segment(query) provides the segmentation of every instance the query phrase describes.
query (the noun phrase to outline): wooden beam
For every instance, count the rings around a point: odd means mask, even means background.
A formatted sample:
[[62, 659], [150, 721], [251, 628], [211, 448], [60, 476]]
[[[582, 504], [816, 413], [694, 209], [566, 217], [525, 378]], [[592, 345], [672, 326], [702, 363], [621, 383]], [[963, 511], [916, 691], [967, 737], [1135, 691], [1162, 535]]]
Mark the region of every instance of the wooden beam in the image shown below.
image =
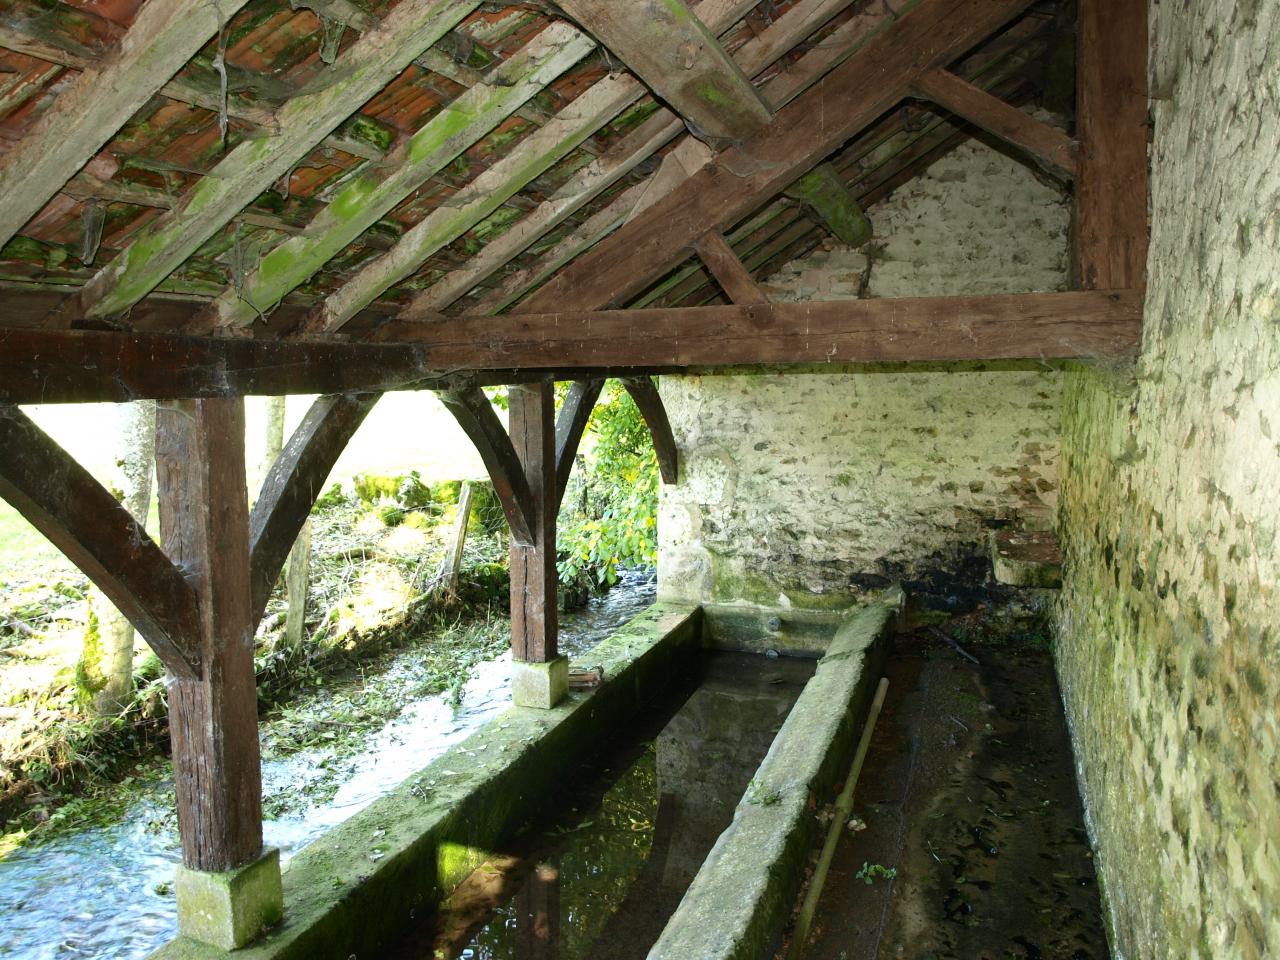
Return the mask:
[[938, 68], [924, 73], [915, 81], [913, 88], [916, 93], [1031, 155], [1040, 164], [1066, 177], [1075, 177], [1078, 167], [1077, 144], [1064, 133], [1001, 100], [943, 68]]
[[0, 160], [0, 246], [10, 240], [106, 142], [202, 47], [246, 0], [148, 0], [120, 44], [99, 64], [90, 65], [56, 99], [53, 105]]
[[[416, 296], [400, 313], [403, 319], [422, 318], [443, 310], [490, 276], [621, 179], [654, 152], [686, 130], [677, 115], [661, 108], [595, 161], [587, 165], [535, 209], [462, 265]], [[769, 67], [852, 0], [803, 0], [737, 50], [733, 56], [745, 74], [755, 75]], [[697, 15], [714, 31], [722, 27], [705, 1], [696, 8]], [[478, 309], [498, 311], [508, 301], [487, 299]], [[778, 86], [773, 80], [765, 86], [766, 96]], [[806, 59], [820, 52], [811, 50]]]
[[602, 379], [574, 381], [562, 403], [555, 425], [555, 464], [556, 470], [557, 510], [563, 499], [574, 464], [581, 439], [604, 384]]
[[215, 233], [258, 196], [273, 185], [352, 114], [353, 106], [365, 103], [392, 80], [421, 53], [478, 6], [478, 0], [431, 0], [421, 3], [403, 3], [394, 9], [380, 26], [362, 36], [332, 67], [333, 77], [323, 85], [303, 91], [286, 103], [276, 115], [276, 129], [270, 135], [240, 143], [188, 192], [171, 211], [144, 227], [111, 262], [98, 272], [80, 292], [79, 306], [88, 317], [118, 314], [140, 300]]
[[1149, 232], [1147, 218], [1148, 186], [1147, 157], [1147, 3], [1143, 0], [1080, 0], [1077, 85], [1077, 127], [1080, 144], [1079, 170], [1076, 182], [1076, 253], [1080, 287], [1091, 289], [1118, 287], [1144, 289]]
[[[530, 264], [506, 277], [502, 283], [476, 301], [473, 312], [498, 312], [507, 308], [570, 261], [627, 221], [648, 191], [657, 174], [625, 190], [608, 205], [591, 216], [576, 230]], [[872, 4], [836, 29], [820, 44], [808, 50], [782, 72], [769, 79], [761, 88], [768, 103], [776, 110], [806, 91], [824, 74], [867, 43], [898, 16], [882, 5]], [[816, 4], [802, 10], [800, 6], [791, 9], [771, 30], [795, 30], [785, 39], [796, 44], [807, 36], [813, 24], [825, 11]], [[735, 54], [744, 70], [752, 73], [746, 57], [749, 48], [763, 60], [771, 56], [776, 48], [769, 32], [755, 39], [762, 41], [756, 48], [750, 42]], [[403, 315], [408, 318], [431, 303], [428, 298], [437, 287], [433, 287], [407, 307]], [[593, 180], [584, 184], [584, 192], [592, 190]], [[487, 256], [487, 247], [472, 262]], [[672, 135], [681, 129], [680, 120], [673, 118], [677, 124]], [[583, 204], [597, 195], [598, 190], [583, 200]]]
[[510, 551], [510, 581], [512, 648], [513, 659], [526, 662], [549, 662], [557, 657], [558, 612], [557, 595], [556, 517], [559, 500], [556, 454], [556, 438], [553, 383], [548, 380], [540, 383], [512, 386], [508, 392], [511, 443], [522, 467], [533, 510], [530, 525], [533, 536], [530, 542], [513, 542]]
[[695, 251], [732, 302], [736, 304], [762, 304], [768, 302], [768, 298], [738, 258], [721, 233], [712, 230], [694, 242]]
[[191, 331], [204, 332], [217, 328], [235, 328], [251, 323], [308, 278], [423, 183], [504, 120], [510, 113], [591, 52], [595, 43], [568, 23], [555, 22], [488, 74], [484, 83], [474, 86], [441, 109], [406, 142], [391, 152], [382, 166], [372, 167], [340, 188], [326, 208], [317, 214], [304, 232], [284, 241], [265, 256], [237, 289], [229, 288], [192, 322]]
[[194, 640], [200, 645], [203, 670], [200, 680], [177, 678], [169, 685], [169, 710], [179, 825], [185, 866], [198, 871], [226, 871], [257, 858], [262, 850], [261, 781], [253, 652], [254, 632], [251, 617], [249, 530], [244, 457], [244, 411], [242, 398], [164, 402], [157, 413], [157, 479], [163, 548], [196, 589], [200, 614]]
[[1124, 356], [1137, 344], [1142, 298], [1132, 291], [1088, 292], [788, 303], [458, 318], [447, 324], [390, 323], [377, 332], [389, 342], [412, 338], [427, 347], [431, 362], [448, 368], [566, 368], [569, 362], [603, 367], [625, 360], [637, 366], [720, 367], [744, 365]]
[[662, 481], [667, 484], [675, 484], [678, 479], [678, 454], [672, 430], [658, 390], [652, 377], [624, 378], [623, 384], [639, 409], [649, 428], [655, 449]]
[[201, 674], [200, 648], [195, 642], [199, 619], [195, 592], [147, 533], [116, 498], [16, 406], [0, 402], [0, 495], [89, 577], [136, 628], [173, 676], [192, 680]]
[[[646, 93], [644, 86], [627, 74], [605, 76], [498, 161], [451, 197], [448, 204], [437, 208], [406, 232], [391, 250], [362, 267], [316, 309], [298, 333], [304, 334], [337, 330], [387, 290], [416, 272], [426, 260], [497, 210], [505, 202], [581, 144], [607, 122]], [[743, 0], [707, 0], [697, 8], [698, 15], [711, 17], [712, 27], [726, 26], [742, 12]]]
[[312, 405], [271, 467], [250, 517], [252, 622], [258, 624], [281, 570], [335, 463], [380, 396], [375, 394], [320, 396]]
[[685, 119], [694, 135], [718, 145], [744, 140], [769, 122], [771, 112], [741, 69], [697, 16], [680, 0], [665, 0], [661, 3], [618, 3], [607, 0], [561, 0], [561, 8], [603, 43], [658, 95]]
[[777, 113], [765, 132], [736, 147], [731, 147], [643, 215], [611, 234], [523, 303], [522, 310], [533, 313], [565, 308], [594, 309], [626, 301], [683, 259], [695, 240], [709, 229], [726, 229], [774, 196], [904, 97], [911, 85], [924, 71], [948, 64], [1004, 25], [1029, 5], [1030, 0], [921, 0], [909, 13], [880, 32], [817, 85]]
[[478, 386], [472, 383], [465, 383], [440, 392], [439, 397], [472, 441], [484, 464], [506, 515], [514, 543], [533, 547], [536, 542], [537, 507], [524, 468], [511, 437], [503, 428], [489, 400]]
[[860, 247], [873, 237], [873, 225], [862, 207], [849, 191], [831, 163], [820, 165], [788, 187], [785, 194], [805, 203], [837, 239], [851, 247]]

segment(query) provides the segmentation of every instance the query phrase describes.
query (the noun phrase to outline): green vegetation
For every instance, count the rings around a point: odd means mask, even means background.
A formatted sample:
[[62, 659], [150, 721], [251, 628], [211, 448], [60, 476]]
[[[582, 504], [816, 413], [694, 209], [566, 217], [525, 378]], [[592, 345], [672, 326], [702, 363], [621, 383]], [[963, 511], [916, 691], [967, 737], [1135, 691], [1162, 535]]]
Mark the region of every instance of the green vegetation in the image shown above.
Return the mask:
[[873, 885], [877, 877], [891, 881], [897, 877], [897, 868], [888, 868], [880, 864], [872, 864], [865, 862], [855, 875], [855, 879], [859, 879], [868, 885]]

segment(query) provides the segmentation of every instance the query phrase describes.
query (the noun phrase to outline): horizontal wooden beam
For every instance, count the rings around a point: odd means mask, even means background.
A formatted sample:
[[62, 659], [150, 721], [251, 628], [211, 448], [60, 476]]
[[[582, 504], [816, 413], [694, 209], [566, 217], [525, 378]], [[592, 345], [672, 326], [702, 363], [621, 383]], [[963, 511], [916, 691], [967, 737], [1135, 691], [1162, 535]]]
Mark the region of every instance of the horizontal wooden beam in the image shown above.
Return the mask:
[[1081, 358], [1124, 355], [1138, 343], [1142, 299], [1132, 292], [1114, 291], [835, 301], [470, 317], [433, 325], [390, 322], [375, 332], [384, 342], [415, 342], [427, 348], [430, 364], [469, 369], [563, 367], [570, 363], [594, 366], [628, 363], [638, 366], [707, 367], [746, 365], [1045, 358]]
[[1078, 169], [1077, 145], [1065, 133], [1038, 120], [945, 69], [939, 68], [923, 73], [914, 84], [914, 92], [1007, 142], [1022, 149], [1043, 165], [1067, 177], [1074, 177]]
[[279, 341], [88, 331], [0, 330], [0, 402], [38, 403], [190, 398], [259, 394], [379, 392], [399, 388], [444, 388], [461, 372], [476, 372], [476, 383], [522, 382], [551, 375], [560, 380], [633, 375], [646, 372], [748, 365], [1116, 356], [1125, 354], [1136, 344], [1141, 320], [1141, 297], [1132, 291], [1082, 292], [792, 303], [464, 317], [436, 323], [392, 321], [366, 333], [363, 342]]

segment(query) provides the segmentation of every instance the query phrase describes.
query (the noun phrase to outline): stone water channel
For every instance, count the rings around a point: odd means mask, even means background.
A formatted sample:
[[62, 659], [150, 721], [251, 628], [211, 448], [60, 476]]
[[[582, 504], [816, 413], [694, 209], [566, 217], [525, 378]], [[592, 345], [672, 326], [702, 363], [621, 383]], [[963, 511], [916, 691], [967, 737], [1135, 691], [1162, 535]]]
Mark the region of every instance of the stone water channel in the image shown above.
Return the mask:
[[[136, 960], [176, 935], [176, 909], [170, 885], [180, 855], [171, 782], [158, 782], [141, 789], [110, 822], [62, 831], [47, 841], [18, 848], [0, 861], [0, 956], [8, 960]], [[396, 717], [371, 734], [356, 755], [341, 759], [341, 785], [330, 798], [289, 810], [264, 824], [266, 844], [280, 848], [283, 863], [322, 833], [363, 809], [509, 706], [510, 657], [506, 655], [478, 665], [455, 707], [448, 692], [409, 700]], [[627, 574], [607, 595], [591, 600], [586, 609], [561, 617], [561, 649], [572, 657], [581, 654], [653, 603], [656, 584], [646, 575]], [[264, 803], [270, 809], [274, 797], [305, 786], [335, 764], [334, 748], [323, 744], [281, 757], [263, 757]], [[416, 654], [409, 648], [389, 663], [387, 671], [402, 669]]]

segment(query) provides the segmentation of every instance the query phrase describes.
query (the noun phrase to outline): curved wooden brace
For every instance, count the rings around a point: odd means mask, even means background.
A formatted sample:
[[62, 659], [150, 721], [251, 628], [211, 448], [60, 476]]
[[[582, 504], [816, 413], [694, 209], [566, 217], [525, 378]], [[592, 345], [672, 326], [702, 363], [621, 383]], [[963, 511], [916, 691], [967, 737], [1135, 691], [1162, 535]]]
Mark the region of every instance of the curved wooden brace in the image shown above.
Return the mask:
[[650, 429], [657, 456], [662, 481], [667, 484], [676, 484], [678, 476], [678, 462], [676, 445], [667, 415], [657, 388], [651, 377], [624, 378], [622, 382], [636, 404]]
[[603, 379], [573, 381], [556, 420], [555, 433], [555, 455], [557, 488], [556, 495], [557, 509], [563, 499], [572, 470], [581, 438], [604, 384]]
[[196, 591], [144, 529], [106, 489], [16, 406], [0, 403], [0, 497], [4, 498], [84, 572], [137, 629], [174, 677], [192, 680], [201, 677], [201, 660], [198, 645], [200, 619]]
[[514, 539], [518, 544], [534, 546], [535, 507], [524, 470], [510, 437], [502, 425], [489, 400], [480, 388], [471, 382], [440, 392], [440, 399], [472, 441], [485, 465], [505, 513]]
[[281, 569], [334, 464], [381, 394], [322, 396], [315, 401], [278, 456], [266, 478], [250, 518], [251, 557], [250, 566], [251, 607], [252, 623], [257, 624], [262, 616]]

